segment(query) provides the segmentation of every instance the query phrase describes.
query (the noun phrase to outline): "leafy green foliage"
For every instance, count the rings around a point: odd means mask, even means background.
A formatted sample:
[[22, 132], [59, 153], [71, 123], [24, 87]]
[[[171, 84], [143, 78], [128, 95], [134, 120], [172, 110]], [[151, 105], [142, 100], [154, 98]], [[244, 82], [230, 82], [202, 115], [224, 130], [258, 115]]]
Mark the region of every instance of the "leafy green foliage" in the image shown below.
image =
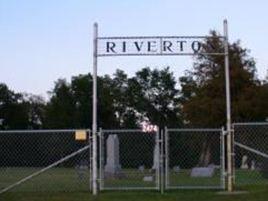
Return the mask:
[[[225, 83], [224, 60], [222, 56], [200, 55], [195, 57], [194, 69], [186, 72], [178, 81], [168, 67], [161, 69], [144, 68], [137, 72], [134, 76], [130, 77], [122, 70], [117, 70], [113, 76], [106, 75], [98, 77], [98, 126], [104, 128], [138, 128], [143, 121], [162, 127], [166, 126], [171, 127], [189, 126], [194, 127], [219, 127], [225, 124], [226, 103], [225, 98]], [[73, 76], [70, 83], [63, 79], [55, 81], [54, 89], [50, 93], [50, 98], [46, 103], [41, 97], [27, 94], [16, 93], [10, 90], [5, 84], [0, 84], [0, 129], [51, 128], [90, 128], [92, 121], [92, 74]], [[268, 112], [264, 108], [268, 108], [268, 79], [262, 81], [257, 78], [254, 58], [250, 57], [248, 49], [241, 47], [240, 41], [229, 44], [232, 111], [232, 121], [264, 121], [268, 116]], [[203, 46], [206, 52], [223, 51], [223, 42], [215, 31], [211, 31], [211, 37], [205, 40]]]
[[[226, 99], [225, 98], [225, 81], [224, 58], [210, 55], [200, 55], [195, 58], [196, 60], [193, 71], [188, 71], [186, 75], [180, 78], [181, 88], [181, 101], [183, 108], [184, 119], [192, 126], [207, 127], [219, 127], [225, 124]], [[232, 115], [233, 121], [263, 121], [268, 115], [267, 111], [263, 111], [264, 99], [260, 100], [260, 96], [266, 96], [267, 90], [262, 86], [260, 81], [256, 78], [256, 73], [255, 60], [248, 55], [248, 50], [241, 47], [239, 41], [229, 45], [230, 78], [231, 82], [231, 95]], [[214, 37], [206, 40], [203, 45], [206, 51], [210, 52], [211, 46], [219, 52], [223, 50], [223, 42], [218, 38]], [[212, 31], [210, 36], [217, 36], [216, 32]]]
[[40, 97], [32, 95], [16, 93], [12, 91], [4, 84], [0, 84], [0, 118], [1, 122], [0, 125], [0, 129], [26, 129], [39, 128], [42, 120], [41, 113], [42, 108], [43, 104], [43, 99]]
[[174, 75], [170, 71], [168, 67], [161, 70], [156, 69], [152, 70], [147, 67], [136, 73], [136, 76], [129, 80], [129, 101], [133, 106], [141, 115], [146, 121], [146, 118], [149, 122], [163, 128], [165, 126], [177, 126], [181, 125], [180, 111], [179, 96], [179, 92], [176, 87], [176, 83]]

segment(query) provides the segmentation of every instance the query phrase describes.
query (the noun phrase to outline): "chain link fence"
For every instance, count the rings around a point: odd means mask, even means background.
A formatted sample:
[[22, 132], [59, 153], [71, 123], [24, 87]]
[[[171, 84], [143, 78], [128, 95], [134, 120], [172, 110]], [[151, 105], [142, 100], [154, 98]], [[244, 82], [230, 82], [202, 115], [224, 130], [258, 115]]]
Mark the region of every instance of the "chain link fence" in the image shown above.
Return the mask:
[[167, 128], [165, 134], [165, 183], [166, 189], [224, 189], [225, 181], [225, 165], [224, 161], [225, 159], [224, 154], [225, 152], [223, 130], [221, 129], [173, 129]]
[[37, 191], [46, 192], [56, 192], [61, 191], [65, 192], [80, 191], [89, 191], [90, 185], [90, 172], [91, 168], [90, 157], [90, 153], [91, 147], [89, 142], [90, 138], [90, 134], [89, 130], [79, 130], [81, 131], [71, 130], [22, 130], [18, 131], [0, 131], [0, 194], [7, 191], [20, 192], [33, 192]]
[[234, 135], [235, 157], [235, 185], [238, 187], [242, 187], [248, 185], [268, 185], [268, 122], [264, 123], [233, 123]]
[[[98, 174], [100, 190], [150, 190], [171, 189], [223, 189], [225, 182], [225, 133], [223, 129], [174, 129], [168, 128], [160, 132], [145, 132], [139, 129], [101, 130], [98, 134]], [[91, 187], [91, 167], [92, 151], [90, 130], [17, 130], [19, 131], [0, 131], [0, 195], [6, 191], [21, 192], [60, 192], [89, 191]], [[268, 185], [268, 123], [233, 123], [235, 154], [235, 186], [240, 187], [248, 185]]]
[[99, 142], [99, 166], [100, 190], [150, 190], [160, 190], [160, 167], [159, 162], [160, 158], [159, 135], [158, 131], [146, 133], [141, 130], [101, 130], [99, 134], [100, 139]]

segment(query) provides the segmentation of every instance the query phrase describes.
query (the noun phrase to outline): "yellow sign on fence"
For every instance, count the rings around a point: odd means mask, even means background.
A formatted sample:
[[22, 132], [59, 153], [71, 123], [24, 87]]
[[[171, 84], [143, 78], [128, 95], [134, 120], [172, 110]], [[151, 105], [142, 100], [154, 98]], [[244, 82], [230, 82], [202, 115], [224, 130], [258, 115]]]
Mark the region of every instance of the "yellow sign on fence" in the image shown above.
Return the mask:
[[87, 139], [86, 130], [77, 130], [75, 133], [75, 140], [86, 140]]

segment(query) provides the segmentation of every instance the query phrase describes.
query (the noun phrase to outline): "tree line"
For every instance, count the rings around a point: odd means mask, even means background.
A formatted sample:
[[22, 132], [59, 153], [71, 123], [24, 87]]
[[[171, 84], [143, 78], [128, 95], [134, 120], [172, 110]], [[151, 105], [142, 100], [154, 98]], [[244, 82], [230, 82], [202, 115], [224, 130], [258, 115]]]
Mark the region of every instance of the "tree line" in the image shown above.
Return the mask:
[[[184, 126], [201, 127], [219, 127], [225, 125], [225, 90], [224, 59], [220, 57], [207, 55], [194, 56], [194, 65], [192, 69], [187, 71], [183, 76], [176, 78], [168, 66], [161, 69], [153, 69], [146, 67], [136, 72], [135, 76], [129, 76], [122, 70], [118, 70], [112, 75], [98, 76], [98, 126], [104, 128], [134, 128], [139, 127], [141, 122], [146, 121], [159, 126], [180, 127]], [[91, 128], [92, 116], [92, 74], [72, 76], [71, 83], [61, 78], [55, 82], [53, 90], [49, 94], [49, 100], [45, 102], [42, 97], [29, 94], [18, 93], [11, 90], [4, 83], [0, 83], [0, 129], [37, 129], [60, 128]], [[257, 77], [255, 60], [249, 54], [249, 50], [242, 47], [239, 41], [229, 44], [230, 71], [231, 85], [232, 121], [266, 121], [268, 114], [268, 79], [261, 80]], [[215, 37], [203, 41], [203, 48], [208, 52], [212, 49], [223, 50], [223, 42]], [[218, 36], [215, 31], [211, 31], [211, 36]]]
[[[164, 67], [160, 69], [153, 69], [149, 67], [142, 68], [132, 76], [127, 75], [123, 70], [118, 70], [112, 75], [98, 76], [98, 120], [98, 127], [105, 128], [138, 128], [143, 121], [161, 127], [201, 127], [218, 128], [224, 126], [226, 121], [225, 81], [224, 58], [210, 55], [193, 56], [194, 62], [193, 68], [180, 77], [176, 77], [169, 67]], [[25, 129], [47, 129], [92, 128], [92, 74], [73, 76], [69, 83], [64, 79], [59, 79], [55, 82], [53, 90], [49, 94], [49, 100], [45, 101], [42, 97], [30, 94], [20, 93], [12, 91], [4, 83], [0, 83], [0, 130]], [[255, 121], [266, 121], [268, 117], [268, 76], [263, 80], [258, 78], [256, 70], [256, 62], [249, 54], [249, 50], [241, 46], [240, 41], [229, 44], [230, 71], [232, 116], [232, 122]], [[183, 136], [174, 138], [171, 143], [175, 144], [170, 152], [178, 153], [178, 147], [187, 146], [189, 147], [179, 151], [185, 156], [188, 154], [192, 161], [188, 166], [198, 163], [202, 167], [216, 160], [213, 151], [218, 145], [218, 138], [204, 135], [201, 140], [198, 136], [194, 136], [189, 140], [185, 141]], [[221, 52], [224, 47], [223, 41], [216, 37], [211, 37], [203, 41], [203, 49], [208, 52], [217, 50]], [[56, 148], [52, 142], [46, 144], [45, 149], [41, 150], [39, 154], [55, 148], [60, 154], [64, 148]], [[21, 140], [17, 139], [11, 140], [0, 139], [5, 143], [5, 147], [12, 149], [14, 143]], [[190, 147], [195, 148], [194, 145], [200, 147], [201, 153], [188, 152]], [[132, 141], [125, 140], [124, 146], [127, 151]], [[30, 151], [22, 156], [14, 154], [14, 157], [25, 157], [34, 153]], [[215, 31], [211, 31], [210, 36], [219, 36]], [[50, 163], [50, 157], [43, 162]], [[134, 157], [135, 153], [125, 153]], [[5, 159], [5, 151], [2, 150], [3, 155]], [[177, 157], [183, 155], [172, 154]], [[11, 152], [8, 148], [6, 152]], [[38, 156], [36, 160], [38, 165]]]

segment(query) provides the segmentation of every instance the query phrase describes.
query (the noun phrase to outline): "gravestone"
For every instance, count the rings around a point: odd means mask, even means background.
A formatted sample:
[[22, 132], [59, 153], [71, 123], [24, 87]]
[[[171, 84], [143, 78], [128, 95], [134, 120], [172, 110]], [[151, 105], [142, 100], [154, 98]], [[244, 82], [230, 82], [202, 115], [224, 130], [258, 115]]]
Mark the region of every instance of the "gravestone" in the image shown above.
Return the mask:
[[191, 173], [191, 177], [212, 177], [214, 175], [215, 169], [214, 167], [196, 167], [192, 169]]
[[109, 135], [109, 136], [106, 142], [106, 163], [104, 170], [105, 174], [111, 176], [113, 176], [119, 173], [121, 169], [121, 166], [119, 162], [119, 140], [117, 135]]
[[138, 170], [140, 170], [138, 171], [143, 173], [145, 169], [145, 167], [146, 166], [143, 165], [139, 166]]
[[175, 166], [174, 165], [173, 170], [175, 173], [179, 173], [180, 171], [180, 167], [179, 166]]
[[86, 179], [86, 177], [87, 171], [89, 167], [88, 165], [88, 161], [86, 160], [81, 160], [75, 167], [75, 169], [77, 173], [78, 177], [79, 180]]
[[253, 172], [256, 168], [256, 163], [253, 159], [251, 162], [251, 170], [253, 170]]
[[153, 161], [153, 165], [151, 169], [153, 170], [157, 170], [159, 165], [159, 155], [160, 151], [159, 153], [159, 147], [157, 143], [154, 148], [154, 154]]
[[154, 180], [153, 176], [145, 176], [144, 178], [143, 176], [143, 181], [146, 182], [152, 182]]
[[248, 159], [247, 155], [245, 155], [242, 157], [241, 166], [240, 168], [243, 169], [249, 169], [248, 163]]

